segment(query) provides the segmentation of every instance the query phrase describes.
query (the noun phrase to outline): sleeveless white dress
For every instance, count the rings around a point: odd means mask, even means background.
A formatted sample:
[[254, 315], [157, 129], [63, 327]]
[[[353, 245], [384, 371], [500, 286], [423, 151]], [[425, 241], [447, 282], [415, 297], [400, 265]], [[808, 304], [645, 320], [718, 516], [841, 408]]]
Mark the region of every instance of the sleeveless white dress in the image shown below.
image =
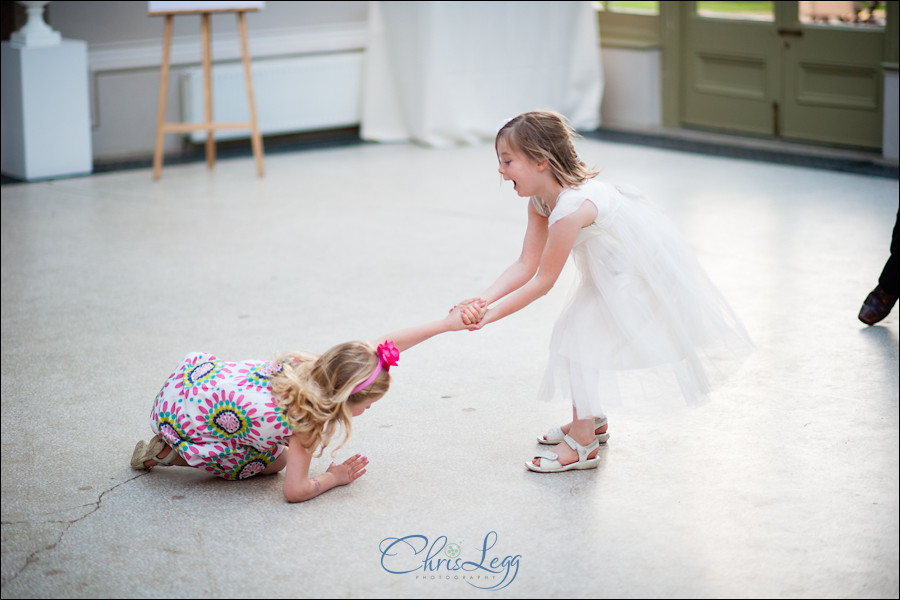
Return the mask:
[[637, 189], [590, 180], [575, 188], [564, 189], [552, 211], [538, 197], [531, 198], [536, 210], [548, 217], [549, 228], [590, 200], [599, 210], [595, 222], [580, 231], [571, 253], [579, 274], [572, 295], [557, 322], [551, 338], [548, 364], [539, 395], [542, 399], [560, 397], [575, 405], [579, 418], [603, 416], [608, 408], [658, 401], [671, 405], [696, 404], [706, 400], [716, 378], [724, 374], [752, 349], [752, 343], [743, 326], [669, 219], [645, 200]]

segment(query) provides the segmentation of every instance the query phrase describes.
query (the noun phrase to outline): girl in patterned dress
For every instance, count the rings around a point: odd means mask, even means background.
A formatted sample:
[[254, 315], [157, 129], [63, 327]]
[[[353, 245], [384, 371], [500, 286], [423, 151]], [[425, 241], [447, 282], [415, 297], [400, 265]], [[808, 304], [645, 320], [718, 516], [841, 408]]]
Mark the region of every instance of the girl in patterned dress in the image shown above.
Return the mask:
[[442, 319], [404, 329], [383, 337], [374, 342], [348, 342], [335, 346], [319, 356], [303, 352], [289, 353], [271, 361], [228, 362], [206, 353], [190, 353], [166, 381], [155, 400], [151, 413], [151, 427], [155, 435], [149, 442], [139, 441], [130, 462], [135, 470], [174, 465], [199, 468], [226, 479], [236, 480], [285, 470], [283, 493], [288, 502], [306, 501], [336, 486], [350, 484], [364, 474], [368, 459], [358, 454], [339, 464], [332, 463], [324, 474], [310, 478], [309, 469], [312, 458], [320, 456], [339, 428], [344, 430], [343, 440], [332, 452], [332, 458], [351, 434], [351, 417], [359, 416], [387, 393], [390, 383], [389, 367], [397, 364], [399, 353], [440, 333], [465, 329], [457, 309]]

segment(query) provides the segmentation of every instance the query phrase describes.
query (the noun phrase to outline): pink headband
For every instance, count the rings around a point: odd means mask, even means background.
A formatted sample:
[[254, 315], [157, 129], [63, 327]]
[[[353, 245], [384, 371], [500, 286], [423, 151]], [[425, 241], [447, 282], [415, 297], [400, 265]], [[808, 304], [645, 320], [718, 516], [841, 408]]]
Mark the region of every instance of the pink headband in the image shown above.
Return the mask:
[[365, 380], [352, 389], [351, 395], [355, 394], [369, 386], [377, 377], [383, 369], [389, 371], [390, 367], [398, 365], [399, 355], [399, 351], [394, 345], [393, 341], [386, 341], [378, 346], [376, 351], [379, 361], [373, 373]]

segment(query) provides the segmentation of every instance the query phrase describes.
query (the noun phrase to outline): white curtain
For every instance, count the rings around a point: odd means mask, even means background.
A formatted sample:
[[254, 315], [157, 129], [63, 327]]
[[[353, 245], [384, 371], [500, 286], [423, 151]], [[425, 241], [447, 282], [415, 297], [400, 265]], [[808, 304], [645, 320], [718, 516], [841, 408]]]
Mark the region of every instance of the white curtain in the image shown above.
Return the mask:
[[503, 122], [527, 110], [552, 109], [566, 116], [577, 130], [592, 130], [598, 126], [603, 82], [596, 14], [590, 2], [474, 2], [371, 2], [369, 17], [369, 38], [365, 61], [361, 127], [361, 137], [371, 141], [411, 141], [435, 147], [491, 141]]

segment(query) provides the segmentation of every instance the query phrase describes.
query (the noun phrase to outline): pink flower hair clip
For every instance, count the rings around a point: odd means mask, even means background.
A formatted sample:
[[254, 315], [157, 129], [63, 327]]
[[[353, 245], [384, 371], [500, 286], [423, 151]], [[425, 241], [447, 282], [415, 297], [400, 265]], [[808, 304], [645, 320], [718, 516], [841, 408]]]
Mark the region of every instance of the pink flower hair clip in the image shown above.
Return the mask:
[[391, 366], [397, 366], [399, 359], [399, 351], [396, 347], [393, 342], [389, 340], [379, 345], [376, 350], [380, 363], [384, 366], [385, 370], [389, 370]]
[[379, 361], [373, 373], [365, 380], [352, 389], [351, 396], [366, 388], [375, 380], [382, 370], [389, 371], [390, 367], [398, 365], [399, 357], [399, 351], [395, 346], [393, 341], [386, 341], [378, 346], [376, 351]]

